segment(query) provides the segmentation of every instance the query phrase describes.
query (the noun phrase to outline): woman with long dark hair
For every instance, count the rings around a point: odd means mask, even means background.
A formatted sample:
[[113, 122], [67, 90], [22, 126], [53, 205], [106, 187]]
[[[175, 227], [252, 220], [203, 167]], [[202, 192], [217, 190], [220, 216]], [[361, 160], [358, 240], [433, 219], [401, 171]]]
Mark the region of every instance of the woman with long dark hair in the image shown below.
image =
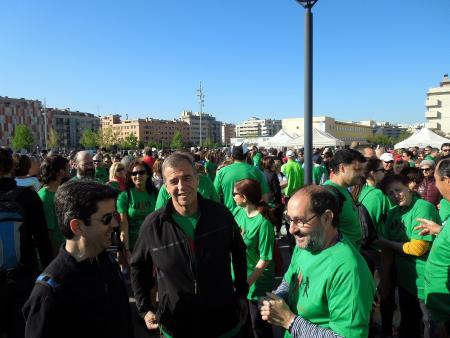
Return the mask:
[[131, 169], [129, 181], [127, 183], [128, 188], [119, 195], [117, 202], [117, 210], [120, 215], [120, 220], [121, 238], [126, 249], [132, 250], [137, 239], [140, 227], [146, 216], [155, 210], [156, 198], [158, 193], [157, 189], [153, 186], [152, 179], [152, 172], [142, 160], [136, 160], [129, 165]]
[[254, 335], [256, 338], [263, 337], [272, 337], [272, 330], [271, 325], [264, 321], [262, 319], [258, 309], [258, 299], [263, 296], [268, 292], [272, 290], [275, 271], [275, 266], [273, 259], [275, 239], [274, 228], [273, 224], [274, 222], [269, 206], [262, 199], [261, 187], [258, 181], [251, 179], [244, 179], [235, 183], [233, 193], [234, 200], [238, 206], [233, 211], [235, 219], [241, 230], [242, 236], [247, 248], [246, 252], [247, 260], [247, 281], [249, 285], [249, 292], [247, 296], [249, 303], [250, 316]]

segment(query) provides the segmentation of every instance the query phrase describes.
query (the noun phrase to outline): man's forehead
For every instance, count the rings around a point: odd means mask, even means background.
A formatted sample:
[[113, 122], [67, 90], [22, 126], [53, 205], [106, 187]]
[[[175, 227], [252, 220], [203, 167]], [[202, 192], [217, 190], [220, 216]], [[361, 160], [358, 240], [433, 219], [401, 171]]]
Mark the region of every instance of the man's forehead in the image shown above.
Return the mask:
[[164, 173], [166, 177], [176, 177], [180, 176], [193, 175], [194, 173], [194, 168], [191, 166], [187, 164], [181, 164], [180, 162], [180, 166], [174, 167], [169, 167], [165, 168]]

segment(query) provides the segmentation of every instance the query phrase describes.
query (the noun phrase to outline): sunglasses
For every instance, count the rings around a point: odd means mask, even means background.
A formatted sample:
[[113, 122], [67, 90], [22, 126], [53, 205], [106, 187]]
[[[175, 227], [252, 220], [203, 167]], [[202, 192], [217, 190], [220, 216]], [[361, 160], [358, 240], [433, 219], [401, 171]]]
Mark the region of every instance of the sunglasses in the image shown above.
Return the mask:
[[135, 176], [139, 175], [142, 176], [146, 174], [147, 173], [146, 170], [142, 170], [138, 171], [135, 171], [131, 172], [131, 176]]
[[104, 225], [106, 226], [110, 224], [112, 224], [111, 223], [113, 219], [117, 222], [121, 221], [120, 220], [120, 215], [116, 211], [112, 213], [108, 213], [101, 217], [100, 219], [92, 218], [86, 219], [89, 220], [95, 220], [100, 222]]
[[100, 163], [103, 161], [99, 160], [93, 160], [94, 163]]
[[431, 168], [423, 168], [419, 170], [423, 171], [427, 171], [425, 172], [431, 171]]
[[384, 161], [384, 163], [393, 163], [395, 161]]
[[450, 149], [442, 149], [443, 152], [449, 152], [450, 150]]

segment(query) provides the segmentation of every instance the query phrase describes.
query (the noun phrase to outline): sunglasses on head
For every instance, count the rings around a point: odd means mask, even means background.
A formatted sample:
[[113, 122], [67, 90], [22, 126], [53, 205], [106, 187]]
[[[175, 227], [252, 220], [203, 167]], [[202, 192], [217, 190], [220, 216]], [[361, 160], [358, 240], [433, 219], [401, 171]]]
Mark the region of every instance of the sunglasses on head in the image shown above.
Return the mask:
[[131, 172], [131, 176], [135, 176], [139, 175], [142, 176], [146, 174], [146, 170], [138, 170], [140, 171], [135, 171]]

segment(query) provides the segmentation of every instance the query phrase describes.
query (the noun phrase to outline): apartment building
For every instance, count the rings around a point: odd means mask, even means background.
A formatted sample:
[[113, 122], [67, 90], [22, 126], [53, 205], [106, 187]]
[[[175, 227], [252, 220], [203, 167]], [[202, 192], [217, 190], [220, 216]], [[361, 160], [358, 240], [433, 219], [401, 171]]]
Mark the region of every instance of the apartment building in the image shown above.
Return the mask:
[[426, 108], [425, 116], [426, 120], [425, 127], [431, 129], [441, 131], [448, 136], [450, 135], [450, 79], [447, 74], [445, 74], [442, 81], [440, 82], [439, 87], [430, 88], [427, 93], [426, 98], [425, 104]]
[[275, 135], [282, 127], [282, 120], [266, 119], [262, 119], [255, 117], [253, 117], [236, 125], [236, 138], [246, 138], [267, 137], [271, 137]]
[[[222, 123], [216, 120], [216, 118], [209, 114], [189, 111], [183, 111], [178, 121], [180, 121], [189, 124], [190, 141], [195, 144], [200, 144], [200, 136], [203, 141], [209, 139], [216, 143], [222, 143]], [[199, 132], [201, 127], [201, 133]]]

